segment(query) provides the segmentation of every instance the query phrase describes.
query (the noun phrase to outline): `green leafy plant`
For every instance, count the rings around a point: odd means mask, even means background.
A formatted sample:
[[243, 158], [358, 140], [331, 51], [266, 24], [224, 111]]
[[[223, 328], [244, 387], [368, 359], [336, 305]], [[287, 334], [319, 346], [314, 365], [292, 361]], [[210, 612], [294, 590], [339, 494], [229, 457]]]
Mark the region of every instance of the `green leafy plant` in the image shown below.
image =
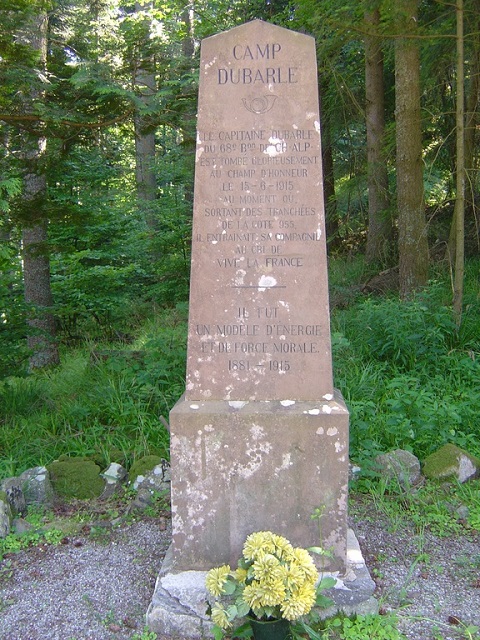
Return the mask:
[[0, 540], [0, 559], [2, 559], [5, 554], [11, 553], [15, 553], [32, 546], [36, 546], [43, 543], [53, 545], [59, 544], [64, 537], [64, 534], [61, 530], [53, 529], [29, 531], [23, 534], [19, 535], [13, 533]]
[[[328, 621], [326, 627], [327, 632], [332, 632], [334, 637], [340, 640], [364, 640], [371, 638], [377, 640], [402, 640], [406, 638], [403, 634], [398, 631], [397, 626], [398, 621], [396, 615], [381, 616], [370, 614], [366, 615], [358, 615], [352, 618], [343, 617], [336, 617]], [[333, 635], [326, 635], [330, 639]]]
[[157, 640], [157, 635], [155, 632], [151, 631], [146, 628], [141, 634], [137, 633], [132, 636], [132, 640]]

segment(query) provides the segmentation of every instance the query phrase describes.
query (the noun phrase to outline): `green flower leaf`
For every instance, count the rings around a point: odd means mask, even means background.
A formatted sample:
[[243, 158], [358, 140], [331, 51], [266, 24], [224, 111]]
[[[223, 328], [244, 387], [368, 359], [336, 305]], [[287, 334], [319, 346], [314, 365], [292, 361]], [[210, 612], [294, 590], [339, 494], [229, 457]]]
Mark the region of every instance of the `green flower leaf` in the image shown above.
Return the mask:
[[329, 552], [328, 552], [324, 549], [322, 547], [318, 547], [314, 546], [315, 547], [308, 547], [307, 550], [312, 553], [314, 553], [318, 555], [328, 555]]
[[213, 637], [214, 635], [214, 640], [222, 640], [224, 636], [224, 632], [221, 627], [220, 627], [217, 625], [213, 625], [212, 629]]
[[230, 622], [236, 618], [238, 614], [238, 610], [236, 604], [231, 604], [233, 605], [228, 606], [226, 610], [227, 617]]
[[319, 593], [316, 598], [316, 606], [326, 609], [334, 604], [334, 602], [332, 599], [325, 596]]
[[239, 598], [236, 602], [237, 609], [239, 618], [240, 617], [244, 617], [248, 615], [250, 608], [249, 604], [245, 602], [242, 598]]
[[223, 588], [223, 593], [227, 595], [232, 595], [235, 591], [237, 587], [236, 583], [233, 581], [229, 579], [224, 583]]
[[335, 587], [336, 583], [336, 579], [332, 577], [323, 577], [317, 587], [317, 592], [318, 590], [322, 590], [329, 589]]

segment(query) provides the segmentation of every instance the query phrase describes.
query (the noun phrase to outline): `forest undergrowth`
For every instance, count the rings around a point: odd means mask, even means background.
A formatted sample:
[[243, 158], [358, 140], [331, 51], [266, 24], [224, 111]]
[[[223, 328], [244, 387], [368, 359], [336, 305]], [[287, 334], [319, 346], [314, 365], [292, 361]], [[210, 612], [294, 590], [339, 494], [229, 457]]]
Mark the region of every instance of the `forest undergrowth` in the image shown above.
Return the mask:
[[[332, 309], [331, 322], [335, 385], [343, 394], [350, 412], [350, 457], [364, 469], [364, 477], [368, 480], [372, 460], [377, 453], [397, 448], [408, 449], [422, 459], [444, 443], [451, 442], [480, 455], [480, 422], [477, 415], [480, 402], [480, 324], [479, 261], [467, 262], [464, 312], [460, 329], [456, 326], [451, 307], [451, 291], [449, 271], [440, 267], [427, 288], [410, 300], [400, 300], [396, 294], [378, 296], [362, 294], [361, 285], [368, 275], [362, 258], [330, 260], [330, 286], [333, 295], [347, 292], [348, 303]], [[129, 327], [129, 340], [106, 341], [102, 333], [62, 349], [62, 363], [58, 368], [2, 379], [0, 383], [0, 477], [7, 477], [39, 464], [48, 464], [62, 454], [94, 457], [103, 465], [115, 459], [129, 465], [138, 457], [152, 452], [168, 458], [168, 433], [165, 427], [169, 411], [184, 391], [188, 308], [184, 302], [142, 317], [134, 328]], [[124, 335], [121, 327], [117, 327], [117, 334]]]

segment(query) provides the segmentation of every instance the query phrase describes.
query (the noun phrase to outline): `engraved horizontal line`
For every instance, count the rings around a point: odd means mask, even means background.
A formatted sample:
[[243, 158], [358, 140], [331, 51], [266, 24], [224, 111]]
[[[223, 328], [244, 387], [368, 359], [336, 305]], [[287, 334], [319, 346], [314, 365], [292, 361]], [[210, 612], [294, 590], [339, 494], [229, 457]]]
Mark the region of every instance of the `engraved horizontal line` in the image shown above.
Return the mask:
[[245, 288], [264, 289], [262, 290], [270, 289], [283, 288], [287, 288], [287, 286], [285, 285], [265, 286], [253, 285], [233, 285], [230, 287], [235, 288]]

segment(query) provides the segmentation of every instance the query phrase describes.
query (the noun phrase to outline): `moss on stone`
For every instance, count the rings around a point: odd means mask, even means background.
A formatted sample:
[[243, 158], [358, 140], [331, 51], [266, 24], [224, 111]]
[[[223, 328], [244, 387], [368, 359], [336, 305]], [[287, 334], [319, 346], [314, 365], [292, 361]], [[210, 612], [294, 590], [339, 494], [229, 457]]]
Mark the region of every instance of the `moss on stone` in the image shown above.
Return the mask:
[[452, 443], [445, 445], [425, 459], [423, 468], [423, 472], [426, 477], [430, 479], [436, 479], [443, 480], [457, 475], [460, 460], [462, 456], [469, 459], [474, 467], [478, 470], [480, 469], [480, 460]]
[[158, 465], [162, 463], [162, 458], [157, 455], [147, 455], [135, 461], [130, 470], [129, 475], [130, 481], [134, 481], [139, 476], [144, 476], [151, 471]]
[[109, 448], [107, 454], [107, 456], [110, 464], [114, 462], [120, 464], [125, 467], [127, 467], [129, 456], [128, 452], [126, 452], [118, 448]]
[[101, 468], [92, 461], [81, 457], [67, 458], [62, 456], [58, 461], [54, 462], [47, 467], [50, 474], [51, 481], [55, 492], [64, 497], [69, 498], [87, 499], [92, 498], [99, 497], [104, 490], [105, 482], [100, 476]]
[[8, 503], [8, 498], [6, 492], [2, 490], [0, 490], [0, 501], [2, 501], [6, 503]]

